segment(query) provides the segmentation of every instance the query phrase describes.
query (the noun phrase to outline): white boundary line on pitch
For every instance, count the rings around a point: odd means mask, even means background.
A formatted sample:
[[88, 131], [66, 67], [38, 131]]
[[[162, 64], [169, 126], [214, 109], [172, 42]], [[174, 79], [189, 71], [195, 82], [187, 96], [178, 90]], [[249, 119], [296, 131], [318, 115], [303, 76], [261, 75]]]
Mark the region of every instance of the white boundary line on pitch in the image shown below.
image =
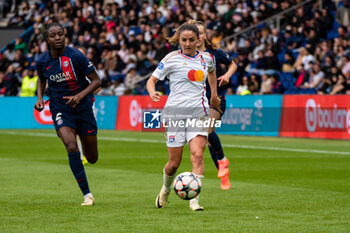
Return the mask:
[[[315, 150], [304, 149], [292, 148], [272, 147], [258, 146], [240, 145], [226, 144], [221, 144], [225, 147], [235, 148], [248, 149], [270, 150], [279, 151], [300, 152], [312, 153], [327, 154], [346, 155], [350, 155], [350, 152], [338, 151]], [[159, 143], [163, 144], [166, 142], [162, 140], [142, 139], [131, 138], [105, 137], [98, 137], [98, 140], [113, 141], [139, 142], [146, 143]], [[42, 137], [57, 137], [57, 135], [55, 134], [41, 133], [32, 133], [16, 132], [4, 131], [0, 131], [0, 134], [11, 135], [33, 136]]]

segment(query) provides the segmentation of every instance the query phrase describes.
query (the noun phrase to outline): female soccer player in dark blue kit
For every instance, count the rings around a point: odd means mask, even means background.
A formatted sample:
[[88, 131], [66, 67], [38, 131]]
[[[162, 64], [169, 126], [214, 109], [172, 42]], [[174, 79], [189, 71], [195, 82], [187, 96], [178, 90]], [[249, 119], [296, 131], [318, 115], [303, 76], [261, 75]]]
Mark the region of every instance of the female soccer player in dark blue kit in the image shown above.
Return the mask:
[[52, 23], [47, 26], [44, 33], [44, 37], [48, 47], [48, 51], [40, 55], [36, 62], [37, 69], [39, 76], [37, 90], [37, 101], [34, 108], [39, 111], [44, 110], [44, 103], [43, 96], [47, 81], [48, 83], [50, 104], [50, 109], [55, 128], [66, 148], [68, 155], [70, 167], [81, 190], [84, 196], [84, 201], [81, 205], [87, 206], [94, 205], [94, 199], [89, 189], [88, 182], [85, 173], [84, 167], [80, 158], [80, 154], [75, 135], [79, 134], [82, 144], [84, 153], [89, 163], [95, 163], [98, 159], [97, 136], [97, 124], [92, 110], [93, 100], [93, 91], [100, 87], [101, 83], [100, 79], [94, 67], [83, 54], [76, 49], [65, 46], [65, 34], [62, 26], [57, 23]]
[[[202, 22], [193, 20], [193, 23], [197, 25], [199, 32], [200, 43], [197, 47], [199, 51], [204, 51], [208, 52], [215, 58], [216, 64], [215, 70], [217, 74], [218, 80], [217, 91], [218, 95], [221, 100], [221, 104], [220, 109], [218, 109], [211, 107], [209, 117], [210, 119], [215, 118], [216, 120], [220, 120], [225, 111], [226, 107], [225, 94], [226, 90], [225, 85], [229, 83], [230, 77], [234, 74], [237, 69], [237, 66], [230, 56], [223, 51], [219, 49], [214, 49], [209, 41], [206, 36], [206, 30], [204, 25]], [[208, 135], [208, 145], [213, 161], [218, 169], [218, 176], [221, 180], [221, 189], [226, 190], [232, 188], [229, 180], [229, 161], [224, 155], [220, 140], [218, 136], [215, 131], [215, 128], [210, 128]], [[221, 65], [222, 64], [226, 65], [228, 68], [225, 74], [222, 70]], [[211, 97], [210, 89], [208, 87], [207, 92], [207, 98], [210, 99]]]

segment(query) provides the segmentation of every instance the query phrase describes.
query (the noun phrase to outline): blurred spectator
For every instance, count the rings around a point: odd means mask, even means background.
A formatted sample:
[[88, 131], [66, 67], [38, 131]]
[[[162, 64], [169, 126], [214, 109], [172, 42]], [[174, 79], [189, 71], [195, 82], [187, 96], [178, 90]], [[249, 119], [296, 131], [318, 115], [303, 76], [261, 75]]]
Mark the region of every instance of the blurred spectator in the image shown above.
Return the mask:
[[336, 13], [336, 19], [339, 24], [343, 26], [350, 26], [350, 8], [349, 1], [347, 0], [343, 0], [343, 6], [338, 7]]
[[284, 55], [284, 60], [282, 66], [282, 71], [285, 72], [292, 72], [294, 70], [293, 66], [295, 62], [295, 58], [294, 58], [292, 53], [289, 51], [287, 51]]
[[4, 96], [6, 90], [4, 84], [4, 78], [5, 76], [3, 72], [1, 70], [0, 72], [0, 97], [3, 96]]
[[247, 77], [246, 75], [242, 77], [240, 85], [237, 87], [236, 94], [238, 95], [242, 94], [240, 93], [248, 90], [249, 79], [248, 76]]
[[342, 70], [341, 70], [344, 75], [348, 73], [350, 73], [350, 60], [348, 55], [344, 55], [342, 58]]
[[261, 85], [260, 94], [270, 94], [272, 91], [272, 82], [268, 75], [267, 74], [263, 74], [262, 77], [262, 81]]
[[345, 94], [348, 94], [346, 95], [350, 94], [350, 75], [348, 74], [344, 77], [346, 77], [345, 84], [344, 83], [345, 89]]
[[338, 75], [340, 75], [340, 72], [338, 71], [336, 67], [334, 67], [329, 75], [325, 77], [324, 81], [324, 85], [323, 86], [319, 91], [318, 93], [323, 94], [330, 94], [330, 93], [333, 89], [335, 85], [338, 81]]
[[272, 50], [273, 49], [269, 49], [266, 53], [267, 63], [267, 69], [272, 70], [278, 71], [282, 68], [280, 68], [280, 64], [278, 60], [278, 58], [277, 58]]
[[12, 64], [12, 65], [15, 69], [19, 68], [21, 70], [27, 67], [28, 65], [28, 63], [24, 55], [23, 54], [22, 50], [18, 50], [15, 52], [15, 56], [14, 59], [11, 64]]
[[15, 51], [20, 50], [26, 55], [28, 53], [27, 44], [23, 39], [24, 38], [18, 37], [16, 40], [14, 49]]
[[37, 71], [34, 71], [34, 69], [29, 69], [31, 70], [24, 70], [23, 73], [23, 77], [22, 81], [20, 97], [31, 97], [36, 96], [37, 84], [38, 76]]
[[302, 64], [300, 64], [297, 68], [297, 69], [294, 74], [294, 77], [297, 77], [295, 85], [296, 87], [300, 87], [304, 86], [304, 83], [308, 82], [309, 76], [308, 72], [304, 69], [304, 65]]
[[7, 48], [5, 52], [4, 53], [4, 54], [9, 61], [12, 62], [14, 60], [15, 56], [15, 52], [14, 48], [15, 48], [13, 43], [11, 43], [7, 45]]
[[277, 75], [273, 75], [269, 78], [271, 78], [271, 93], [274, 94], [282, 94], [283, 92], [283, 87], [280, 81], [279, 80]]
[[310, 49], [309, 49], [305, 47], [301, 47], [299, 53], [299, 55], [297, 59], [294, 64], [295, 69], [297, 67], [301, 64], [303, 64], [304, 69], [307, 71], [310, 69], [310, 62], [314, 62], [315, 60], [312, 54], [311, 53]]
[[328, 93], [331, 94], [345, 94], [346, 88], [346, 81], [343, 75], [341, 74], [339, 74], [336, 79], [331, 80], [336, 83], [333, 83], [332, 82], [333, 86], [330, 92]]
[[[25, 27], [33, 24], [34, 33], [27, 44], [18, 38], [15, 48], [6, 50], [0, 59], [0, 66], [4, 72], [10, 65], [14, 66], [15, 77], [20, 77], [23, 69], [32, 67], [33, 63], [40, 53], [46, 51], [46, 44], [42, 36], [43, 29], [49, 22], [58, 21], [63, 25], [67, 34], [67, 45], [82, 46], [88, 49], [88, 57], [96, 65], [103, 76], [104, 87], [99, 94], [123, 94], [126, 89], [127, 75], [135, 71], [137, 77], [145, 77], [167, 53], [178, 48], [169, 44], [164, 38], [171, 36], [175, 27], [190, 18], [201, 20], [207, 25], [209, 38], [214, 45], [223, 49], [235, 58], [238, 68], [236, 77], [249, 77], [246, 86], [242, 83], [236, 90], [237, 82], [227, 92], [234, 93], [243, 88], [251, 92], [269, 93], [269, 85], [273, 78], [262, 76], [262, 81], [252, 73], [263, 74], [284, 74], [280, 72], [293, 72], [294, 78], [286, 79], [288, 83], [296, 81], [295, 86], [300, 87], [310, 78], [312, 63], [320, 63], [326, 80], [335, 65], [346, 76], [350, 69], [349, 60], [346, 56], [350, 53], [350, 28], [343, 24], [338, 28], [332, 16], [336, 8], [333, 1], [324, 1], [324, 9], [319, 10], [318, 6], [309, 4], [288, 13], [280, 15], [280, 31], [270, 23], [258, 26], [235, 39], [223, 40], [224, 38], [251, 26], [274, 14], [287, 9], [301, 2], [297, 0], [267, 1], [258, 0], [242, 1], [167, 1], [102, 1], [98, 0], [80, 1], [60, 0], [56, 1], [43, 1], [39, 4], [30, 4], [24, 2], [12, 12], [14, 16], [7, 22], [10, 27]], [[337, 9], [337, 20], [348, 21], [348, 2], [344, 6]], [[285, 91], [276, 78], [273, 92]], [[143, 81], [139, 81], [135, 92], [143, 94]], [[288, 84], [283, 80], [283, 87], [295, 87]]]
[[250, 82], [254, 87], [255, 88], [251, 88], [252, 93], [257, 93], [260, 89], [260, 77], [256, 74], [252, 73], [254, 74], [251, 74], [250, 78]]
[[7, 57], [5, 53], [3, 54], [0, 53], [0, 71], [5, 71], [7, 68], [11, 63], [11, 62]]
[[4, 94], [6, 96], [16, 96], [18, 93], [18, 91], [20, 83], [15, 73], [15, 69], [11, 64], [7, 69], [5, 73], [1, 85], [3, 86], [2, 93], [0, 94]]
[[244, 96], [245, 95], [249, 95], [256, 94], [257, 92], [253, 83], [249, 83], [248, 85], [248, 89], [241, 92], [240, 91], [240, 95]]
[[309, 73], [309, 81], [306, 83], [304, 83], [304, 87], [307, 88], [314, 88], [317, 90], [321, 89], [323, 85], [324, 81], [324, 74], [321, 70], [321, 67], [319, 63], [317, 63], [313, 65], [313, 67]]

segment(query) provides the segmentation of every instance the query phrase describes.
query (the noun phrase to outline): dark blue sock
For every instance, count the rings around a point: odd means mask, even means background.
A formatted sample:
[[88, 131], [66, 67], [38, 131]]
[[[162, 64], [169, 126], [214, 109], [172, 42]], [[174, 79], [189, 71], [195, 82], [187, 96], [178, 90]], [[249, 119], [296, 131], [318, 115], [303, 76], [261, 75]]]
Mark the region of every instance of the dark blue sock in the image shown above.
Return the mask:
[[89, 193], [90, 193], [88, 183], [85, 172], [84, 167], [81, 160], [80, 156], [80, 152], [76, 152], [72, 153], [68, 153], [69, 160], [69, 164], [71, 169], [80, 188], [83, 194], [85, 195]]
[[208, 144], [208, 147], [213, 161], [217, 169], [218, 169], [218, 165], [217, 158], [214, 148]]
[[[216, 166], [218, 167], [217, 162], [217, 160], [220, 160], [224, 158], [224, 154], [222, 148], [220, 140], [218, 136], [215, 131], [208, 135], [208, 141], [211, 146], [209, 146], [209, 149], [213, 160]], [[214, 161], [214, 159], [215, 157], [216, 161]]]

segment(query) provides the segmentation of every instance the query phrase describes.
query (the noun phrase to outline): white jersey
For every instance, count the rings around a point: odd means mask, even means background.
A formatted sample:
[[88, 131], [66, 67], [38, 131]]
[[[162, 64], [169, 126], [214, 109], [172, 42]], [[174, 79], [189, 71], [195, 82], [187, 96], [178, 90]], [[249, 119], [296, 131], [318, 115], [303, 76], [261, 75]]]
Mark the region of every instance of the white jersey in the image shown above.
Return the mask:
[[170, 53], [162, 59], [157, 68], [152, 75], [160, 80], [164, 80], [167, 75], [170, 82], [170, 94], [166, 103], [165, 108], [172, 109], [170, 108], [177, 109], [181, 108], [192, 109], [191, 114], [195, 117], [209, 115], [209, 105], [206, 96], [206, 80], [209, 72], [212, 72], [215, 68], [215, 62], [213, 56], [206, 52], [197, 52], [197, 55], [193, 57], [188, 56], [182, 53], [180, 49]]

